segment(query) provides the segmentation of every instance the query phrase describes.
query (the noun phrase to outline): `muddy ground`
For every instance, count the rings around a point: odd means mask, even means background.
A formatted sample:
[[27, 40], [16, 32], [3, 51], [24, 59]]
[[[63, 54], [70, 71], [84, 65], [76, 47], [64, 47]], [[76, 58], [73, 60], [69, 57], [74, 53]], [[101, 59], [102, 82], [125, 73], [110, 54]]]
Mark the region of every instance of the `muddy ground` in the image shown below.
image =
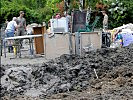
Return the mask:
[[17, 64], [12, 64], [8, 65], [2, 64], [1, 71], [1, 95], [3, 100], [133, 100], [133, 44], [127, 47], [111, 49], [112, 48], [105, 48], [94, 51], [90, 51], [86, 53], [82, 56], [81, 57], [74, 55], [63, 55], [51, 61], [38, 64], [25, 64], [21, 65]]

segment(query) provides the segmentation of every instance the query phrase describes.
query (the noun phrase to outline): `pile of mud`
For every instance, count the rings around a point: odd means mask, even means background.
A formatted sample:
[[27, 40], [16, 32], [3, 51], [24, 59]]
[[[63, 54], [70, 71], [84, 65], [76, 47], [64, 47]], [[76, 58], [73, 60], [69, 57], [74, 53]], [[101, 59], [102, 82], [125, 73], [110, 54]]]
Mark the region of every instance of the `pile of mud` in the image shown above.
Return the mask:
[[[42, 99], [46, 98], [53, 99], [58, 99], [65, 98], [69, 100], [73, 98], [74, 99], [79, 96], [79, 98], [84, 96], [86, 99], [81, 98], [81, 100], [87, 100], [87, 98], [91, 98], [89, 100], [96, 98], [97, 100], [102, 99], [114, 99], [119, 98], [123, 99], [127, 98], [132, 99], [133, 97], [133, 62], [133, 45], [130, 45], [130, 46], [122, 48], [117, 48], [113, 49], [107, 48], [101, 49], [94, 51], [90, 51], [86, 53], [81, 57], [74, 55], [63, 55], [58, 58], [57, 58], [46, 63], [30, 65], [2, 65], [1, 84], [2, 91], [1, 92], [1, 96], [4, 98], [8, 97], [12, 98], [24, 96], [26, 97], [30, 97], [34, 98], [33, 100], [36, 98]], [[60, 93], [68, 93], [67, 95], [63, 96], [57, 95], [53, 96], [53, 94], [58, 94]], [[84, 93], [83, 91], [88, 91]]]

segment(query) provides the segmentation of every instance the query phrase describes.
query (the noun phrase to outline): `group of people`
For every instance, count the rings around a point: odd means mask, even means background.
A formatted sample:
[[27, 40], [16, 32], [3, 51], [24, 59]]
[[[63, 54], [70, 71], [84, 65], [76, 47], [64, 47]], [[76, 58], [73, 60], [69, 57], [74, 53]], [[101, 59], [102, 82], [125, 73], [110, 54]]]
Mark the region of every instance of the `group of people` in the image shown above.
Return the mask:
[[[21, 36], [25, 34], [26, 28], [26, 21], [24, 17], [24, 11], [20, 11], [19, 14], [20, 14], [19, 17], [14, 17], [13, 16], [12, 21], [8, 22], [7, 25], [5, 32], [7, 37], [14, 37], [14, 34], [15, 32], [16, 34], [15, 35], [17, 36]], [[12, 42], [13, 43], [10, 39], [8, 42], [9, 47], [8, 50], [9, 52], [13, 52]]]

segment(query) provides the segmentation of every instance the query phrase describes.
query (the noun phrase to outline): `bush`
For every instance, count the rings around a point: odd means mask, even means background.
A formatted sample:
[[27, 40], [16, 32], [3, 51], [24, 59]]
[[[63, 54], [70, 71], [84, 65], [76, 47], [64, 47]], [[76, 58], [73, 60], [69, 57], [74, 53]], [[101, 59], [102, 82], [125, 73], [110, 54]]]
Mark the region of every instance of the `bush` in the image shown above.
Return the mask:
[[118, 1], [110, 2], [109, 9], [108, 8], [109, 14], [108, 13], [109, 17], [109, 24], [110, 28], [113, 28], [118, 27], [124, 25], [122, 24], [132, 23], [133, 22], [132, 18], [133, 20], [133, 13], [132, 8], [133, 10], [133, 5], [132, 1], [128, 0], [127, 1], [123, 1], [121, 0], [121, 2], [117, 0]]

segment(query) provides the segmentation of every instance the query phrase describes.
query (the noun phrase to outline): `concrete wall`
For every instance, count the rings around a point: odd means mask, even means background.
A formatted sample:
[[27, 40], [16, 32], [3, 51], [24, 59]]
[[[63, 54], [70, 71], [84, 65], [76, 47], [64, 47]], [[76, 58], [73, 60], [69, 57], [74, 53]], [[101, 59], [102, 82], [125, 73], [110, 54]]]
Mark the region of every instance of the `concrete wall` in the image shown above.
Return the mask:
[[58, 57], [63, 54], [69, 54], [69, 35], [68, 34], [62, 35], [64, 34], [54, 34], [54, 36], [53, 37], [49, 37], [49, 35], [47, 35], [46, 34], [44, 43], [45, 45], [45, 54], [47, 59], [50, 59]]
[[94, 48], [94, 49], [98, 49], [101, 48], [102, 41], [101, 40], [101, 34], [97, 32], [81, 32], [81, 37], [80, 37], [82, 41], [81, 40], [82, 44], [82, 47], [87, 46], [85, 45], [92, 44]]
[[[54, 36], [53, 37], [49, 37], [49, 35], [47, 34], [45, 34], [44, 45], [45, 45], [44, 47], [44, 51], [47, 59], [51, 59], [61, 56], [63, 54], [70, 54], [69, 45], [70, 45], [69, 40], [69, 34], [54, 34]], [[79, 38], [81, 38], [82, 48], [88, 45], [88, 44], [92, 44], [94, 48], [94, 49], [98, 49], [101, 48], [101, 36], [97, 33], [99, 32], [89, 32], [85, 33], [81, 33], [81, 37]], [[75, 53], [75, 36], [73, 33], [72, 38], [72, 45], [73, 53]]]

